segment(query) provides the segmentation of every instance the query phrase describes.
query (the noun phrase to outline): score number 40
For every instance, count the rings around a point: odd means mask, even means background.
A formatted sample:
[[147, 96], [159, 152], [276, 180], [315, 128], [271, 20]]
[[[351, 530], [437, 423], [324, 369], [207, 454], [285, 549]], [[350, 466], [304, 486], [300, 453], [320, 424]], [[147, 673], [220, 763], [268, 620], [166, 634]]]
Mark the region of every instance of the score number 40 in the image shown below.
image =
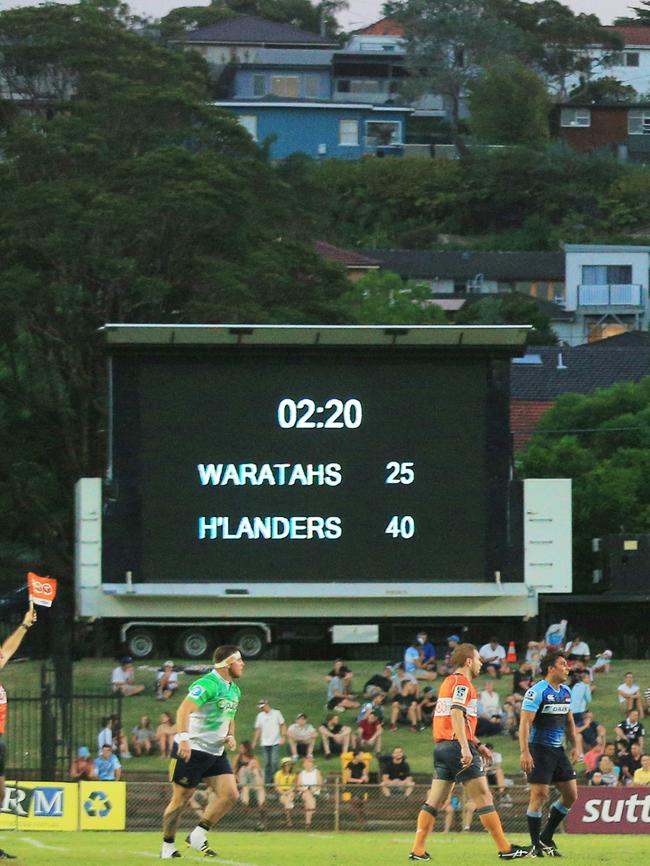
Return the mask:
[[[387, 475], [385, 479], [385, 484], [402, 484], [407, 485], [412, 484], [415, 479], [414, 462], [405, 462], [391, 461], [386, 464]], [[403, 516], [394, 515], [389, 521], [388, 525], [386, 526], [385, 533], [395, 538], [403, 538], [407, 539], [412, 538], [415, 533], [415, 522], [413, 517], [409, 515]]]

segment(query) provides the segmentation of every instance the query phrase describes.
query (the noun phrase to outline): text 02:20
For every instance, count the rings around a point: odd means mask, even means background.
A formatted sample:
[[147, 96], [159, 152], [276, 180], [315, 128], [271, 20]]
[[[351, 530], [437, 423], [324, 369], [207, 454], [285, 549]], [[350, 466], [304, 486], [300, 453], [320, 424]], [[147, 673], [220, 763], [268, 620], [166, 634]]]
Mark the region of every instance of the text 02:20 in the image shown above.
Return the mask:
[[278, 405], [277, 417], [279, 426], [283, 429], [290, 429], [294, 428], [307, 429], [321, 428], [328, 429], [355, 429], [361, 426], [363, 416], [362, 403], [356, 399], [350, 399], [343, 401], [337, 398], [328, 399], [323, 406], [319, 406], [312, 400], [308, 398], [302, 398], [297, 401], [286, 397]]

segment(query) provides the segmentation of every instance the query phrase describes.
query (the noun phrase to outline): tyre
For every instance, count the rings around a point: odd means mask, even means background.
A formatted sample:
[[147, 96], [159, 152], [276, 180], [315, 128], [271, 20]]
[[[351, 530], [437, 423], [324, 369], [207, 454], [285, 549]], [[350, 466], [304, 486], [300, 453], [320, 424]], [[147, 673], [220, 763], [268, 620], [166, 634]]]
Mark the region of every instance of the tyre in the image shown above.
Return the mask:
[[151, 630], [143, 628], [134, 628], [127, 631], [126, 644], [128, 654], [137, 659], [146, 659], [151, 657], [155, 654], [157, 646], [156, 635]]
[[177, 654], [182, 658], [197, 659], [205, 658], [208, 654], [211, 647], [211, 641], [207, 632], [200, 628], [188, 628], [180, 634], [176, 643]]
[[238, 646], [243, 658], [249, 660], [254, 660], [262, 656], [266, 647], [266, 638], [262, 631], [256, 628], [244, 628], [237, 631], [233, 636], [232, 642]]

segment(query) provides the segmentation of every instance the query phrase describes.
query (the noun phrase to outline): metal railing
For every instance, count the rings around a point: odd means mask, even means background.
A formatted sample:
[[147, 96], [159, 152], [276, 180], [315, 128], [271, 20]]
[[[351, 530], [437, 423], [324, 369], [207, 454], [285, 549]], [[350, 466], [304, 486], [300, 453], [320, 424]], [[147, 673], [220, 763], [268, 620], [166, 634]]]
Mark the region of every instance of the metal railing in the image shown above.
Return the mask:
[[611, 284], [601, 285], [579, 284], [578, 289], [578, 307], [631, 306], [643, 306], [644, 302], [642, 284]]

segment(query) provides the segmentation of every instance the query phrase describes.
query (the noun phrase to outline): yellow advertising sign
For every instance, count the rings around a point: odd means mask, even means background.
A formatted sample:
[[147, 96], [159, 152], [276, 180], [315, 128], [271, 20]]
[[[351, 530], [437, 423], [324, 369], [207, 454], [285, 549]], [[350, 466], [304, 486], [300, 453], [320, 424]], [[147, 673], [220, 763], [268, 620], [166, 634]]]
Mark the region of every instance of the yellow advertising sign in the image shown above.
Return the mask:
[[0, 829], [39, 830], [54, 830], [69, 831], [78, 829], [79, 803], [78, 785], [74, 783], [34, 782], [15, 782], [7, 781], [4, 799], [0, 808]]
[[126, 782], [117, 782], [88, 781], [79, 783], [79, 829], [84, 830], [125, 830], [126, 818]]

